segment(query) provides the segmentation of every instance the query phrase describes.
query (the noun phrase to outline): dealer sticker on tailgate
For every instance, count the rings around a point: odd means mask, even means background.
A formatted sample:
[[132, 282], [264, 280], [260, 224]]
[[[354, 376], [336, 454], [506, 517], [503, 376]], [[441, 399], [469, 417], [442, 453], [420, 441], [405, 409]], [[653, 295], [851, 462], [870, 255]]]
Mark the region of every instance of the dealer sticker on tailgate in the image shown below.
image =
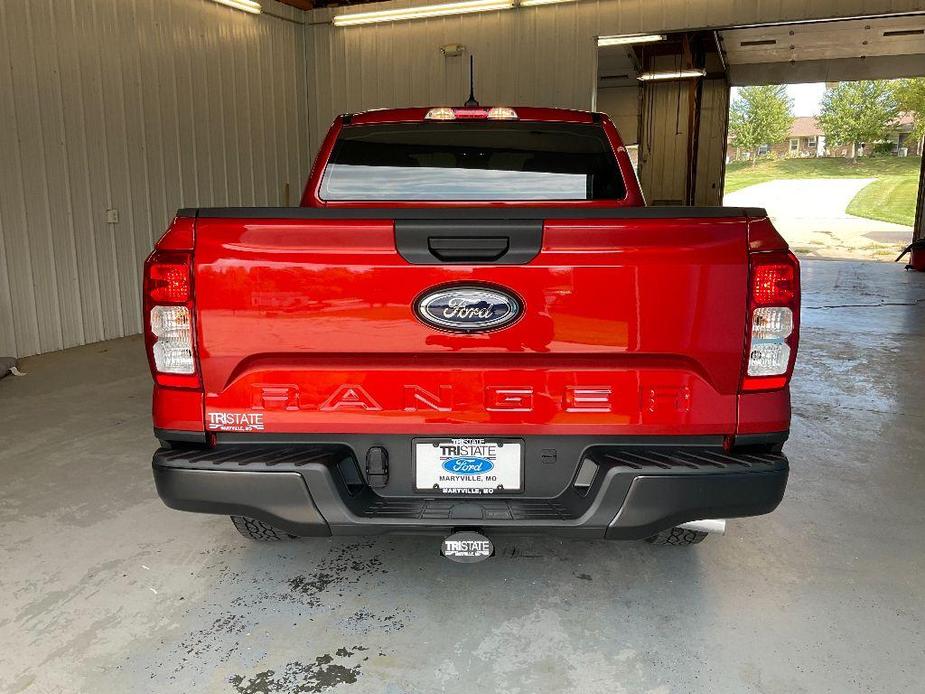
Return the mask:
[[445, 494], [487, 494], [516, 492], [521, 490], [523, 445], [521, 440], [480, 439], [454, 439], [415, 440], [415, 466], [416, 488], [420, 491], [433, 491]]

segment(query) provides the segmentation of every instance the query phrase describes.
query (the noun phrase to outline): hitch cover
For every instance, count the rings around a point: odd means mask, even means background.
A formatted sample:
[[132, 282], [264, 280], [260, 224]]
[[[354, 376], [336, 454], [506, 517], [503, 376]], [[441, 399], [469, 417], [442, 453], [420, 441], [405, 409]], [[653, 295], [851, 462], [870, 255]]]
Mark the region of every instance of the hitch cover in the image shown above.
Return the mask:
[[482, 534], [471, 531], [461, 531], [453, 534], [444, 539], [441, 548], [441, 554], [448, 559], [460, 563], [476, 563], [489, 558], [494, 555], [494, 547], [492, 542]]

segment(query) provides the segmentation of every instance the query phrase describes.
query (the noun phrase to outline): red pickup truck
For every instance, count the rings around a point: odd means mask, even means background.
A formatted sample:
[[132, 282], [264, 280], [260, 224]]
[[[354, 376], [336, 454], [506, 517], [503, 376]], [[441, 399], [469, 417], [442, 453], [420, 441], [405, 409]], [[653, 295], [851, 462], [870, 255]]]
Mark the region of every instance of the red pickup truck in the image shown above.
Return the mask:
[[492, 534], [543, 534], [690, 544], [725, 526], [722, 519], [770, 513], [784, 495], [789, 464], [782, 452], [790, 421], [789, 383], [798, 346], [799, 264], [762, 209], [646, 207], [629, 157], [611, 121], [602, 114], [560, 109], [468, 107], [382, 110], [337, 117], [322, 146], [298, 208], [181, 209], [145, 264], [144, 305], [146, 344], [154, 381], [155, 479], [160, 498], [173, 509], [230, 515], [239, 531], [253, 539], [391, 533], [458, 533], [444, 542], [444, 553], [464, 562], [490, 555]]

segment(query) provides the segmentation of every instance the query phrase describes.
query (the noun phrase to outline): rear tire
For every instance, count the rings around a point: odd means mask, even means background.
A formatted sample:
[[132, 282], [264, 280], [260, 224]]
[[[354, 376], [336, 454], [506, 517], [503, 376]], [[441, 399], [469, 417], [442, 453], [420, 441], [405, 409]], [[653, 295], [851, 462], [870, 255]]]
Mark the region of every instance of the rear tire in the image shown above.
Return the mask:
[[687, 546], [700, 543], [707, 537], [708, 533], [676, 527], [672, 527], [646, 539], [646, 542], [657, 545]]
[[272, 542], [290, 539], [296, 539], [298, 536], [291, 535], [283, 531], [256, 519], [240, 516], [230, 516], [231, 519], [236, 529], [244, 536], [255, 541], [266, 542]]

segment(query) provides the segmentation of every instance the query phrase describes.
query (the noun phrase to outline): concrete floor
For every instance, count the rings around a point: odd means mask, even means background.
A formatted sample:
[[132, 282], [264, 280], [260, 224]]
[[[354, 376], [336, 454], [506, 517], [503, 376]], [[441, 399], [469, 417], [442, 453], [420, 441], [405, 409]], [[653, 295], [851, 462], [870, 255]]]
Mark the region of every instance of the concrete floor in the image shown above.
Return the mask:
[[149, 382], [140, 339], [131, 338], [23, 360], [28, 376], [0, 381], [0, 687], [5, 692], [433, 692], [682, 692], [920, 692], [925, 675], [925, 367], [925, 277], [881, 263], [806, 261], [803, 341], [795, 385], [790, 488], [779, 510], [766, 518], [732, 521], [727, 535], [688, 549], [536, 538], [503, 541], [496, 559], [470, 567], [441, 560], [435, 538], [321, 539], [274, 545], [251, 544], [236, 533], [227, 519], [168, 511], [155, 496], [150, 474]]

